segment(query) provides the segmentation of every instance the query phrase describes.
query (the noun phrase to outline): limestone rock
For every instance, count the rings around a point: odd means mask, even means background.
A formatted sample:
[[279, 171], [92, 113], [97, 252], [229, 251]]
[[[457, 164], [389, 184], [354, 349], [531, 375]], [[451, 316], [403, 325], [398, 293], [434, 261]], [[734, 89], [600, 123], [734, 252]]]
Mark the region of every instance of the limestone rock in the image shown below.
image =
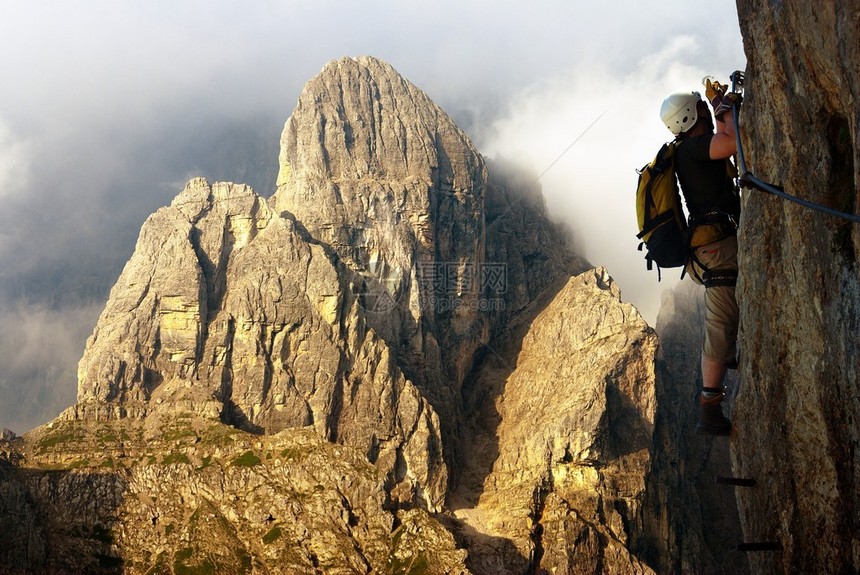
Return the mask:
[[[750, 556], [753, 573], [843, 573], [860, 571], [860, 428], [856, 419], [860, 409], [860, 330], [860, 277], [857, 263], [860, 252], [860, 226], [811, 211], [758, 191], [746, 191], [741, 234], [739, 301], [741, 306], [742, 366], [743, 379], [737, 401], [732, 449], [736, 475], [757, 477], [762, 487], [738, 492], [744, 539], [751, 541], [778, 541], [785, 551]], [[820, 4], [785, 3], [772, 0], [741, 0], [737, 4], [747, 59], [745, 103], [741, 119], [741, 133], [748, 167], [758, 178], [783, 186], [788, 193], [844, 211], [860, 214], [860, 158], [858, 154], [860, 83], [860, 12], [854, 2], [837, 1]]]
[[402, 484], [403, 495], [436, 509], [443, 499], [447, 473], [442, 457], [438, 416], [396, 366], [385, 343], [368, 327], [358, 302], [349, 296], [349, 286], [322, 247], [305, 242], [292, 221], [273, 215], [266, 201], [247, 187], [196, 179], [166, 208], [162, 208], [144, 224], [136, 250], [117, 283], [81, 361], [77, 417], [146, 416], [165, 408], [218, 416], [248, 430], [274, 432], [289, 427], [313, 426], [322, 437], [359, 447], [389, 474], [391, 485]]
[[569, 252], [563, 233], [547, 220], [539, 188], [503, 165], [491, 184], [483, 160], [462, 132], [428, 97], [381, 61], [365, 58], [334, 61], [307, 85], [283, 132], [279, 188], [270, 203], [243, 185], [192, 180], [168, 207], [160, 209], [144, 223], [134, 255], [120, 276], [80, 363], [78, 404], [68, 415], [77, 418], [154, 417], [166, 409], [216, 416], [250, 431], [269, 432], [312, 425], [322, 437], [356, 446], [388, 473], [393, 498], [439, 510], [448, 482], [445, 460], [457, 452], [462, 415], [459, 387], [475, 360], [475, 351], [556, 279], [584, 269], [584, 263]]
[[485, 258], [483, 205], [487, 178], [485, 163], [461, 129], [426, 95], [387, 64], [371, 57], [335, 60], [307, 84], [282, 133], [278, 189], [272, 199], [275, 210], [299, 221], [312, 242], [322, 244], [361, 279], [360, 294], [370, 311], [368, 322], [397, 352], [397, 358], [407, 376], [422, 388], [438, 408], [456, 417], [456, 387], [470, 367], [474, 350], [488, 339], [486, 316], [480, 311], [480, 275]]
[[[58, 423], [29, 433], [28, 471], [0, 468], [0, 504], [7, 502], [11, 477], [18, 498], [31, 502], [26, 517], [51, 534], [51, 548], [35, 566], [46, 572], [129, 573], [180, 572], [245, 573], [347, 573], [392, 572], [392, 566], [425, 568], [427, 573], [467, 573], [464, 551], [456, 549], [454, 539], [424, 510], [401, 512], [396, 526], [394, 516], [386, 511], [385, 476], [357, 450], [325, 441], [309, 428], [261, 436], [243, 432], [202, 416], [176, 415], [162, 418], [159, 435], [146, 428], [147, 420], [71, 421]], [[23, 564], [11, 555], [18, 550], [14, 545], [2, 555], [1, 570]], [[56, 458], [63, 453], [87, 454], [88, 459], [62, 462]], [[58, 463], [65, 468], [54, 472], [43, 468]]]
[[516, 573], [532, 570], [651, 573], [636, 551], [648, 526], [643, 517], [655, 416], [655, 336], [608, 275], [570, 252], [567, 232], [550, 222], [535, 178], [498, 162], [491, 171], [462, 131], [423, 93], [386, 64], [370, 57], [333, 61], [307, 85], [283, 131], [278, 189], [269, 200], [243, 185], [192, 179], [171, 204], [149, 217], [80, 361], [78, 402], [58, 420], [25, 436], [10, 478], [11, 500], [33, 499], [31, 533], [50, 533], [51, 546], [41, 560], [49, 569], [94, 572], [365, 573], [369, 572]]
[[549, 291], [488, 353], [486, 362], [469, 386], [472, 428], [472, 451], [465, 455], [469, 470], [452, 502], [472, 548], [478, 549], [470, 564], [475, 573], [519, 573], [540, 567], [550, 571], [574, 572], [600, 564], [606, 572], [651, 573], [649, 568], [626, 550], [631, 536], [638, 531], [639, 504], [651, 462], [650, 445], [655, 407], [654, 384], [654, 359], [657, 337], [631, 305], [621, 303], [619, 290], [604, 269], [589, 270]]

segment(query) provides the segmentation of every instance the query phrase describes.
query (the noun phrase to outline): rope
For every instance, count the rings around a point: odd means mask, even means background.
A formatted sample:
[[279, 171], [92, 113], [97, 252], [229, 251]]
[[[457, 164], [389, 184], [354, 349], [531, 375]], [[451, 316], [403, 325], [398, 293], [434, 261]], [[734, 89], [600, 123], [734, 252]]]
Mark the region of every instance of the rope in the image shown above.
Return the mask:
[[609, 109], [607, 108], [590, 123], [573, 141], [564, 151], [543, 170], [533, 183], [537, 183], [572, 147], [607, 113]]
[[[831, 208], [794, 196], [771, 184], [764, 182], [751, 173], [747, 168], [740, 136], [739, 122], [740, 108], [736, 100], [733, 104], [735, 133], [738, 157], [739, 182], [742, 187], [752, 187], [779, 197], [807, 208], [814, 210], [836, 217], [860, 223], [860, 216]], [[737, 72], [732, 76], [733, 84], [740, 82], [736, 77]]]
[[760, 180], [748, 172], [739, 178], [742, 186], [746, 185], [775, 195], [784, 199], [805, 207], [836, 217], [860, 223], [860, 216], [840, 211], [800, 198], [790, 195], [767, 183]]

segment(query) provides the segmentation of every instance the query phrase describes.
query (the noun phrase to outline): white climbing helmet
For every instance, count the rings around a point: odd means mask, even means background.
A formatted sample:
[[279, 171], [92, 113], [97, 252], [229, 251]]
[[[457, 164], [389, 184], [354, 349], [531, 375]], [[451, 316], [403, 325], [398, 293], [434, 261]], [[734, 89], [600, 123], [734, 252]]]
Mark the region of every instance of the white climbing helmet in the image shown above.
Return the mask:
[[698, 119], [697, 108], [697, 104], [701, 99], [699, 92], [677, 92], [669, 95], [663, 102], [660, 113], [661, 119], [670, 131], [676, 136], [681, 133], [691, 129]]

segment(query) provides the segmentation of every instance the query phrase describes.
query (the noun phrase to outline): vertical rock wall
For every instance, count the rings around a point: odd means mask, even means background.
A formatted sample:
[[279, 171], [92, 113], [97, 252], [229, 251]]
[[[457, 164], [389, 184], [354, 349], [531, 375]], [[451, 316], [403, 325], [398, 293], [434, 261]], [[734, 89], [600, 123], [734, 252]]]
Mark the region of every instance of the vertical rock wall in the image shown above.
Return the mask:
[[34, 503], [25, 486], [15, 475], [15, 467], [21, 455], [7, 442], [0, 438], [0, 524], [2, 524], [4, 543], [0, 552], [0, 573], [32, 573], [44, 570], [47, 554], [47, 545], [44, 527], [41, 523]]
[[[860, 253], [860, 225], [823, 215], [758, 191], [746, 191], [741, 236], [739, 296], [741, 308], [742, 384], [735, 413], [732, 443], [735, 473], [758, 479], [759, 488], [738, 491], [744, 538], [752, 542], [780, 542], [784, 551], [750, 553], [750, 563], [755, 573], [857, 573], [860, 567], [860, 297], [857, 257]], [[860, 213], [857, 190], [860, 183], [860, 7], [852, 0], [809, 3], [768, 0], [738, 0], [738, 12], [747, 57], [746, 92], [740, 127], [748, 166], [758, 178], [783, 186], [788, 193], [843, 211]]]
[[488, 315], [481, 309], [485, 248], [484, 198], [487, 176], [484, 162], [467, 137], [430, 98], [385, 62], [368, 57], [334, 60], [306, 85], [282, 133], [278, 189], [271, 201], [277, 212], [296, 221], [309, 242], [321, 245], [356, 278], [355, 288], [367, 323], [394, 352], [396, 362], [437, 411], [446, 414], [442, 421], [446, 455], [456, 443], [460, 421], [459, 384], [472, 365], [474, 351], [489, 339]]

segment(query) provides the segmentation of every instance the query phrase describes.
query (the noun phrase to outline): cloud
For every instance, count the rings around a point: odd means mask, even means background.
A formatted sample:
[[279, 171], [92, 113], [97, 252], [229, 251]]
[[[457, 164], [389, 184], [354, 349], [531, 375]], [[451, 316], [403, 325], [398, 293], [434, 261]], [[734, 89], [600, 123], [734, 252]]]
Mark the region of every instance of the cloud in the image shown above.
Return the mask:
[[636, 170], [649, 162], [662, 144], [673, 137], [659, 120], [659, 109], [664, 97], [674, 91], [699, 89], [698, 81], [705, 75], [715, 73], [697, 63], [702, 53], [699, 38], [681, 35], [655, 54], [640, 56], [630, 72], [621, 75], [599, 63], [588, 63], [534, 83], [512, 99], [509, 109], [481, 135], [484, 153], [511, 159], [530, 168], [540, 179], [549, 210], [555, 219], [569, 223], [576, 233], [575, 244], [591, 262], [605, 265], [618, 282], [626, 299], [634, 303], [653, 326], [660, 302], [660, 291], [676, 284], [681, 270], [666, 270], [658, 285], [656, 272], [647, 272], [643, 255], [638, 249], [635, 207]]
[[[723, 0], [693, 5], [685, 0], [607, 0], [598, 3], [573, 0], [434, 2], [306, 0], [278, 1], [201, 0], [132, 2], [43, 0], [8, 4], [0, 21], [0, 52], [0, 76], [7, 80], [0, 110], [0, 329], [4, 336], [0, 353], [0, 427], [21, 401], [18, 430], [41, 423], [76, 392], [73, 373], [89, 329], [83, 316], [103, 306], [109, 289], [132, 252], [139, 227], [151, 212], [170, 201], [192, 175], [248, 183], [265, 196], [274, 190], [279, 133], [304, 84], [331, 59], [366, 54], [385, 59], [444, 108], [471, 135], [482, 152], [509, 156], [540, 174], [604, 109], [608, 112], [540, 179], [552, 211], [573, 225], [592, 262], [607, 265], [628, 297], [646, 309], [660, 300], [639, 288], [659, 289], [635, 251], [629, 201], [636, 172], [666, 137], [655, 114], [664, 93], [697, 83], [701, 75], [726, 73], [743, 65], [733, 1]], [[74, 324], [50, 340], [49, 330]]]
[[11, 304], [7, 301], [0, 309], [0, 323], [4, 328], [4, 337], [0, 339], [0, 357], [3, 361], [0, 374], [0, 424], [18, 433], [28, 430], [37, 422], [44, 422], [54, 417], [75, 401], [76, 365], [82, 354], [86, 339], [95, 325], [102, 305], [68, 306], [61, 310], [53, 310], [43, 305]]
[[6, 196], [14, 194], [17, 190], [26, 189], [29, 168], [32, 160], [31, 151], [26, 142], [15, 138], [8, 127], [0, 119], [0, 199]]

